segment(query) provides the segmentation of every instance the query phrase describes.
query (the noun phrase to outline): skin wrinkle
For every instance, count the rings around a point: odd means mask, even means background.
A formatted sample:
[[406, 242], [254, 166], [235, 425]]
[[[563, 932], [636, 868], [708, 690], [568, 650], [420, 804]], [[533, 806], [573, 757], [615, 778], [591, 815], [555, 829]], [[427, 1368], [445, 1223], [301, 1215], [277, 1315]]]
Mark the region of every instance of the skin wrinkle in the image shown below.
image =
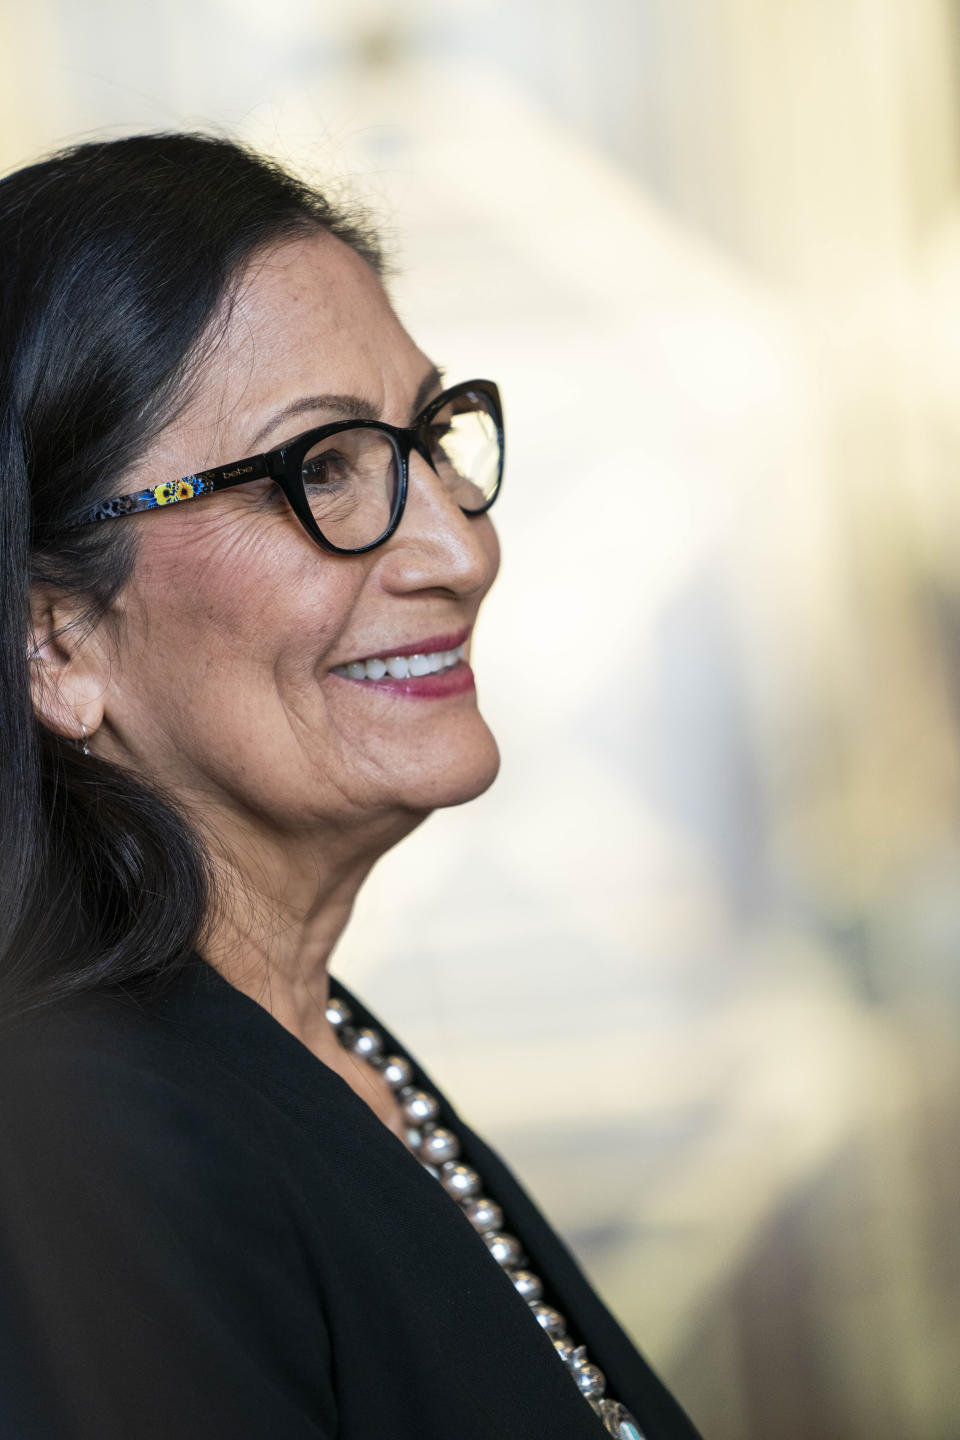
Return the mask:
[[[373, 420], [381, 418], [380, 413], [372, 403], [356, 395], [328, 395], [322, 396], [304, 396], [293, 402], [272, 418], [251, 438], [248, 448], [252, 451], [262, 445], [277, 426], [295, 415], [305, 415], [313, 411], [324, 412], [324, 418], [339, 419], [347, 418]], [[442, 388], [442, 368], [433, 366], [421, 383], [410, 409], [410, 424], [430, 398]], [[273, 449], [289, 443], [297, 436], [290, 434], [279, 440], [274, 437], [267, 448]]]
[[[430, 467], [413, 454], [407, 507], [399, 529], [379, 548], [361, 556], [331, 556], [315, 545], [285, 503], [271, 503], [268, 487], [241, 486], [195, 503], [109, 522], [136, 527], [137, 553], [131, 580], [116, 599], [111, 619], [80, 646], [67, 637], [44, 653], [76, 731], [85, 722], [92, 750], [149, 775], [178, 798], [209, 843], [223, 901], [211, 921], [202, 953], [355, 1086], [358, 1074], [325, 1019], [328, 962], [366, 875], [379, 858], [439, 806], [460, 804], [485, 790], [497, 774], [499, 755], [472, 691], [435, 701], [393, 696], [331, 673], [334, 666], [389, 646], [472, 627], [499, 565], [499, 545], [489, 516], [465, 517]], [[145, 485], [242, 457], [257, 427], [303, 396], [337, 394], [363, 398], [389, 424], [407, 425], [422, 382], [436, 383], [432, 364], [407, 335], [370, 267], [343, 243], [319, 232], [260, 255], [230, 296], [228, 318], [190, 384], [190, 402], [150, 445], [137, 468]], [[375, 1108], [393, 1125], [381, 1090]]]

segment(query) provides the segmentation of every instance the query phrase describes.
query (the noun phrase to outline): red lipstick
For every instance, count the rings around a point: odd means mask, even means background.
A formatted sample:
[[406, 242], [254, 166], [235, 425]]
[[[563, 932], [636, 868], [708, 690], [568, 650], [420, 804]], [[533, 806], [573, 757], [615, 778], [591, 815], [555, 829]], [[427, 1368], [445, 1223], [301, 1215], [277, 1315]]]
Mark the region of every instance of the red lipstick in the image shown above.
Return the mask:
[[461, 660], [454, 666], [444, 671], [420, 677], [394, 678], [388, 675], [377, 681], [365, 680], [353, 681], [346, 677], [346, 683], [365, 687], [369, 690], [399, 697], [439, 699], [473, 690], [475, 686], [474, 672], [466, 661]]
[[[475, 690], [474, 672], [466, 660], [461, 659], [455, 664], [441, 671], [421, 676], [393, 677], [388, 673], [375, 680], [367, 677], [356, 679], [341, 673], [340, 666], [330, 672], [347, 683], [395, 697], [424, 698], [442, 698]], [[414, 643], [396, 645], [366, 654], [362, 660], [378, 659], [385, 662], [392, 657], [434, 654], [439, 652], [455, 650], [466, 642], [472, 626], [459, 631], [425, 638]], [[361, 663], [347, 661], [341, 665]]]

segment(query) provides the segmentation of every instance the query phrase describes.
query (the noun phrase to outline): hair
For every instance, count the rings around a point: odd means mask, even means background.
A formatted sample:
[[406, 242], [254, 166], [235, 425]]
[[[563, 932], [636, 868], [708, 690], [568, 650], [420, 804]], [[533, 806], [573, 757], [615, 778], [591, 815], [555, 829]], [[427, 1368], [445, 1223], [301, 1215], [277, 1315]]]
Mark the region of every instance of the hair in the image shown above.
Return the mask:
[[82, 750], [37, 719], [31, 696], [30, 587], [40, 581], [75, 601], [84, 625], [96, 625], [129, 577], [136, 557], [132, 527], [112, 524], [69, 528], [87, 505], [123, 490], [123, 474], [182, 409], [236, 283], [257, 251], [318, 229], [340, 238], [383, 274], [381, 247], [366, 217], [339, 207], [273, 162], [231, 140], [198, 134], [158, 134], [79, 144], [0, 179], [0, 927], [0, 1020], [94, 988], [133, 987], [171, 974], [187, 962], [199, 943], [215, 897], [212, 862], [194, 826], [169, 795], [132, 770]]

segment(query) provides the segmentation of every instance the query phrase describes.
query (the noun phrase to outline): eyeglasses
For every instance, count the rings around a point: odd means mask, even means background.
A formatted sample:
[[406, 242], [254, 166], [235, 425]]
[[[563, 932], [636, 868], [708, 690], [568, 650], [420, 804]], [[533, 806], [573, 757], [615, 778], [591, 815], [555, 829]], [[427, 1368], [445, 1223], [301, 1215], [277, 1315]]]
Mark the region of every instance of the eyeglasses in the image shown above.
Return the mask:
[[386, 541], [399, 525], [407, 498], [410, 455], [414, 450], [431, 467], [465, 515], [478, 515], [490, 509], [501, 487], [504, 458], [503, 417], [498, 387], [490, 380], [469, 380], [449, 388], [428, 403], [409, 427], [398, 427], [377, 420], [343, 420], [311, 429], [274, 450], [133, 493], [99, 502], [75, 520], [79, 526], [192, 500], [257, 480], [270, 479], [279, 487], [304, 529], [319, 546], [338, 554], [365, 553]]

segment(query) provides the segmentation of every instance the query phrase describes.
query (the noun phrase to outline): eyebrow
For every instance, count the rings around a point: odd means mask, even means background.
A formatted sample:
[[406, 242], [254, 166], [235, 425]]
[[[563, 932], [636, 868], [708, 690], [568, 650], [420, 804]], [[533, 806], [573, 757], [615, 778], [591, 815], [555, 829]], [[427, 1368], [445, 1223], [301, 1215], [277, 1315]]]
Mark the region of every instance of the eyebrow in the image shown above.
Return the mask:
[[[255, 448], [280, 424], [297, 416], [317, 410], [332, 411], [341, 418], [350, 419], [376, 420], [380, 418], [376, 409], [368, 400], [352, 395], [327, 394], [300, 397], [272, 416], [250, 441], [251, 450]], [[434, 391], [442, 388], [444, 373], [442, 368], [432, 365], [423, 378], [416, 393], [411, 407], [410, 422], [416, 417]]]

